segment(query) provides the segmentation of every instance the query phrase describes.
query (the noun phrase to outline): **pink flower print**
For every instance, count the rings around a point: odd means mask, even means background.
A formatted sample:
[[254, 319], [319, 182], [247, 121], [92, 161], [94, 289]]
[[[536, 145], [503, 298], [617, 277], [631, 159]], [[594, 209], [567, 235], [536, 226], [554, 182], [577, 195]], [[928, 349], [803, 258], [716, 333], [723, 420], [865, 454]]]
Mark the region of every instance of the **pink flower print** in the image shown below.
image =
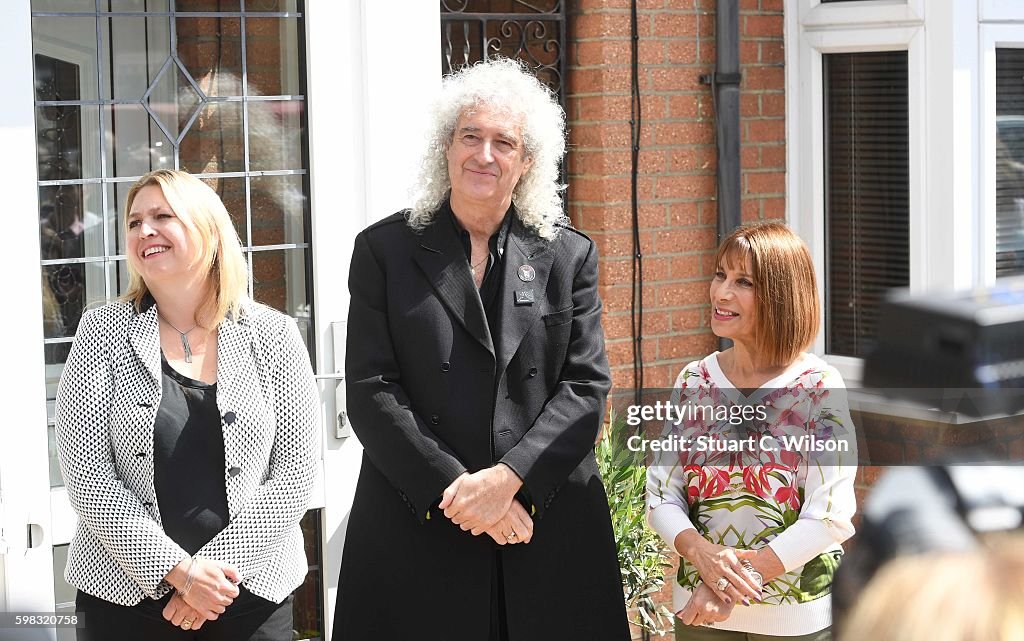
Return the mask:
[[748, 466], [743, 469], [743, 479], [746, 489], [750, 492], [764, 499], [769, 498], [770, 484], [765, 466]]
[[688, 496], [691, 501], [696, 498], [713, 498], [722, 494], [729, 485], [730, 478], [728, 472], [722, 469], [712, 468], [701, 466], [688, 466], [684, 468], [684, 473], [696, 471], [698, 479], [696, 488], [692, 484], [692, 480], [688, 487]]

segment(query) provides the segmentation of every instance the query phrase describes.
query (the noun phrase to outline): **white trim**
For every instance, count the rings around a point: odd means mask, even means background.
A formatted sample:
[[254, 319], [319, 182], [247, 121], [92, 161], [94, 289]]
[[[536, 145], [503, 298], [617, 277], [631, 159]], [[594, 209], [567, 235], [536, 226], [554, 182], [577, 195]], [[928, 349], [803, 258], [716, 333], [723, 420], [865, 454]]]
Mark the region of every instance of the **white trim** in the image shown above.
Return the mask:
[[979, 214], [977, 218], [982, 230], [983, 249], [979, 257], [979, 285], [992, 285], [995, 281], [996, 275], [997, 223], [996, 190], [997, 171], [995, 162], [997, 145], [996, 116], [996, 48], [1024, 48], [1024, 24], [982, 24], [979, 29], [978, 53], [980, 85], [978, 92], [980, 96], [980, 133], [976, 147], [979, 157], [978, 208]]
[[1024, 4], [1017, 0], [979, 0], [978, 19], [982, 22], [1013, 21], [1024, 21]]
[[[349, 263], [355, 234], [368, 224], [409, 205], [406, 190], [413, 182], [427, 100], [440, 84], [440, 28], [428, 29], [424, 25], [440, 25], [439, 6], [419, 0], [397, 0], [387, 3], [365, 0], [359, 2], [307, 3], [306, 15], [313, 273], [318, 374], [325, 375], [343, 371], [343, 346], [334, 343], [332, 324], [346, 319], [348, 306], [347, 284]], [[321, 386], [325, 422], [324, 461], [324, 517], [325, 639], [331, 636], [341, 557], [362, 451], [355, 437], [337, 438], [334, 428], [338, 411], [334, 381], [325, 381]]]
[[[787, 221], [810, 246], [822, 287], [819, 293], [824, 311], [825, 242], [824, 197], [824, 104], [823, 54], [866, 51], [908, 51], [909, 164], [911, 263], [911, 290], [921, 290], [925, 285], [922, 275], [929, 271], [925, 267], [927, 241], [922, 231], [938, 223], [931, 215], [926, 226], [928, 159], [924, 146], [928, 138], [926, 52], [923, 23], [923, 3], [849, 3], [822, 5], [816, 0], [800, 0], [801, 16], [813, 20], [808, 26], [792, 11], [786, 18], [787, 183]], [[860, 379], [860, 359], [828, 358], [852, 382]], [[813, 350], [823, 355], [825, 346], [825, 314]], [[895, 10], [901, 11], [900, 21], [894, 24], [885, 19]], [[841, 18], [850, 21], [841, 30]]]
[[[0, 388], [14, 391], [19, 401], [8, 411], [11, 419], [3, 422], [0, 440], [0, 519], [9, 553], [0, 556], [0, 611], [52, 611], [54, 601], [53, 566], [50, 539], [49, 489], [45, 391], [45, 371], [42, 346], [43, 330], [40, 320], [43, 303], [38, 273], [40, 257], [39, 246], [35, 129], [32, 96], [34, 96], [30, 0], [0, 2], [0, 57], [4, 62], [4, 86], [8, 96], [21, 98], [0, 101], [0, 172], [4, 177], [4, 206], [9, 213], [4, 232], [13, 240], [0, 255], [0, 273], [4, 274], [4, 297], [14, 308], [0, 320], [0, 332], [13, 339], [5, 342], [7, 361], [18, 365], [0, 370]], [[42, 538], [38, 546], [27, 550], [26, 530], [31, 522], [40, 525]], [[16, 277], [26, 273], [26, 265], [31, 269], [29, 277]]]
[[861, 2], [849, 2], [822, 4], [820, 0], [798, 0], [798, 10], [800, 23], [807, 29], [836, 27], [847, 28], [865, 28], [898, 24], [923, 26], [925, 13], [925, 0], [865, 0]]

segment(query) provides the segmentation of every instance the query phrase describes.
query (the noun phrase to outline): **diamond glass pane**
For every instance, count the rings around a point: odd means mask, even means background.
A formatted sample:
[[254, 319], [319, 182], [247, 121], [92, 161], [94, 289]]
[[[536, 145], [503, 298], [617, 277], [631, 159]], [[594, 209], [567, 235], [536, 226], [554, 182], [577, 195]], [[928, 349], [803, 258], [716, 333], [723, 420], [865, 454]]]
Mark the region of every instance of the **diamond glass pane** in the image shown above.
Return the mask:
[[183, 69], [174, 60], [170, 60], [152, 86], [147, 100], [151, 114], [173, 140], [177, 140], [189, 124], [193, 114], [200, 106], [202, 98], [190, 81]]

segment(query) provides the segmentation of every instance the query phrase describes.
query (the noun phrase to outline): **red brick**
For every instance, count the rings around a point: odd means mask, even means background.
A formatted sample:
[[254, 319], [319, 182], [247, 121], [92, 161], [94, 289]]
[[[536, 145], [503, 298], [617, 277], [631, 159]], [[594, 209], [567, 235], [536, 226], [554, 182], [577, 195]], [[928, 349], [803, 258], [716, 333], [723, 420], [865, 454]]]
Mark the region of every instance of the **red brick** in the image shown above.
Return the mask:
[[749, 193], [766, 194], [780, 194], [785, 192], [785, 174], [776, 172], [769, 172], [765, 173], [749, 173], [745, 176], [746, 190]]
[[765, 220], [766, 219], [785, 219], [785, 198], [762, 198], [761, 203]]
[[746, 118], [754, 117], [760, 114], [760, 103], [758, 94], [748, 93], [740, 95], [740, 105], [741, 117]]
[[683, 175], [681, 176], [665, 176], [657, 178], [655, 194], [658, 199], [694, 198], [705, 197], [713, 192], [715, 188], [715, 177], [710, 175]]
[[632, 238], [631, 233], [624, 231], [609, 231], [607, 232], [592, 232], [590, 236], [597, 246], [600, 257], [604, 258], [628, 256], [632, 255]]
[[698, 117], [699, 113], [699, 108], [701, 100], [699, 94], [680, 94], [668, 96], [668, 116], [673, 119], [690, 119]]
[[702, 357], [714, 350], [715, 337], [706, 333], [698, 333], [657, 338], [658, 348], [658, 358], [662, 360], [671, 359], [689, 358], [693, 357], [697, 358]]
[[[672, 259], [665, 257], [660, 257], [654, 256], [645, 256], [643, 260], [643, 272], [644, 282], [653, 284], [669, 280]], [[631, 272], [627, 275], [627, 279], [631, 277]]]
[[581, 94], [628, 93], [630, 88], [630, 76], [629, 67], [622, 65], [612, 66], [608, 66], [579, 69], [573, 69], [568, 75], [567, 89], [570, 95]]
[[741, 65], [748, 65], [759, 61], [760, 51], [760, 43], [756, 41], [747, 40], [741, 42], [739, 51], [740, 61]]
[[698, 171], [713, 173], [716, 167], [715, 148], [709, 145], [679, 147], [672, 150], [669, 162], [669, 172], [676, 173]]
[[[698, 218], [701, 225], [716, 225], [717, 221], [717, 206], [716, 201], [703, 201], [698, 204], [699, 209]], [[712, 249], [718, 246], [716, 241], [715, 245]]]
[[[568, 134], [570, 145], [579, 148], [595, 148], [599, 149], [630, 148], [630, 129], [628, 123], [618, 124], [603, 124], [574, 124], [570, 126]], [[570, 148], [569, 153], [573, 153], [577, 150]]]
[[610, 151], [604, 152], [596, 151], [578, 151], [568, 155], [570, 174], [574, 176], [589, 175], [609, 176], [629, 174], [631, 166], [631, 153], [627, 151]]
[[785, 93], [765, 93], [760, 95], [761, 104], [761, 108], [760, 112], [762, 116], [771, 117], [783, 117], [785, 114]]
[[646, 83], [642, 82], [642, 86], [645, 90], [664, 91], [698, 90], [704, 86], [699, 83], [700, 70], [690, 67], [669, 67], [667, 68], [656, 68], [648, 70]]
[[649, 303], [659, 307], [681, 307], [704, 303], [708, 301], [708, 284], [703, 281], [688, 282], [668, 284], [659, 286], [657, 290], [657, 298]]
[[654, 203], [650, 204], [640, 204], [638, 208], [638, 217], [641, 228], [646, 229], [662, 228], [666, 226], [668, 206], [660, 203]]
[[618, 390], [625, 389], [631, 389], [633, 385], [633, 369], [631, 363], [631, 365], [618, 367], [612, 366], [611, 370], [612, 384], [613, 388]]
[[595, 40], [575, 43], [576, 64], [583, 67], [611, 64], [622, 64], [630, 59], [630, 44], [628, 40]]
[[747, 199], [744, 199], [741, 204], [741, 220], [746, 223], [756, 221], [761, 219], [761, 207], [760, 200], [756, 198], [751, 198]]
[[685, 39], [679, 40], [668, 40], [666, 48], [666, 62], [673, 65], [691, 65], [696, 64], [698, 58], [697, 53], [697, 44], [695, 40]]
[[606, 345], [607, 355], [610, 363], [622, 364], [632, 362], [633, 352], [633, 346], [631, 338], [626, 339], [610, 340], [606, 340]]
[[710, 144], [713, 140], [713, 126], [711, 122], [689, 121], [673, 122], [658, 123], [654, 125], [654, 131], [655, 145], [704, 144]]
[[709, 308], [705, 307], [695, 309], [674, 310], [671, 314], [671, 330], [676, 333], [691, 332], [700, 329], [708, 328]]
[[760, 43], [760, 56], [759, 60], [764, 63], [784, 63], [785, 57], [784, 44], [780, 41], [776, 42], [764, 42]]
[[605, 333], [606, 339], [611, 339], [629, 337], [631, 334], [631, 318], [630, 314], [619, 311], [611, 313], [604, 313], [602, 323]]
[[653, 36], [658, 37], [693, 37], [697, 32], [698, 25], [696, 16], [690, 13], [660, 13], [654, 15], [653, 22]]
[[750, 121], [747, 125], [747, 141], [752, 142], [776, 142], [785, 140], [785, 120], [756, 120]]
[[747, 15], [744, 19], [744, 27], [743, 34], [748, 36], [763, 37], [780, 37], [783, 33], [783, 17], [774, 15], [769, 16], [759, 15]]
[[669, 205], [669, 224], [673, 227], [685, 227], [699, 224], [698, 205], [694, 202], [676, 202]]
[[677, 253], [699, 251], [709, 249], [716, 244], [716, 229], [709, 226], [675, 229], [656, 233], [656, 250], [660, 253]]
[[756, 147], [746, 146], [741, 148], [741, 169], [744, 171], [758, 168], [760, 161], [759, 149]]
[[599, 283], [604, 285], [630, 282], [632, 270], [632, 260], [628, 257], [623, 257], [612, 260], [607, 258], [600, 261], [599, 268]]
[[602, 12], [600, 13], [586, 13], [575, 16], [573, 22], [573, 35], [574, 39], [620, 37], [625, 38], [630, 36], [630, 18], [628, 12]]
[[689, 255], [676, 256], [671, 259], [671, 267], [670, 276], [674, 279], [689, 279], [698, 278], [703, 275], [702, 264], [702, 257], [698, 254], [687, 254]]
[[784, 68], [781, 66], [754, 66], [743, 69], [743, 89], [747, 90], [770, 89], [784, 89]]
[[784, 171], [786, 164], [786, 148], [784, 144], [778, 145], [766, 145], [760, 146], [760, 166], [763, 168], [777, 168]]

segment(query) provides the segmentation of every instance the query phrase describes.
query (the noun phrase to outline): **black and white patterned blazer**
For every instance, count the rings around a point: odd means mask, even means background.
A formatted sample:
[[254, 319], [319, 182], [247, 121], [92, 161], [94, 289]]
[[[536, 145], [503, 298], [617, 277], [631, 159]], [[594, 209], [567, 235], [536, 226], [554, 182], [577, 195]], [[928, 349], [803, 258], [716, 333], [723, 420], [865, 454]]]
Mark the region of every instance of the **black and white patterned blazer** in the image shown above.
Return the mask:
[[[138, 313], [131, 303], [118, 301], [83, 314], [58, 390], [56, 401], [56, 434], [62, 471], [68, 495], [80, 519], [69, 550], [66, 581], [85, 592], [121, 605], [134, 605], [144, 597], [159, 598], [172, 588], [163, 577], [188, 554], [164, 533], [154, 485], [153, 430], [162, 392], [160, 340], [156, 305], [151, 303]], [[279, 603], [302, 582], [308, 568], [299, 523], [307, 507], [314, 479], [320, 439], [318, 394], [306, 349], [293, 319], [265, 306], [247, 302], [238, 322], [226, 321], [219, 326], [217, 348], [217, 401], [226, 448], [224, 475], [230, 522], [196, 555], [234, 565], [250, 592]]]

